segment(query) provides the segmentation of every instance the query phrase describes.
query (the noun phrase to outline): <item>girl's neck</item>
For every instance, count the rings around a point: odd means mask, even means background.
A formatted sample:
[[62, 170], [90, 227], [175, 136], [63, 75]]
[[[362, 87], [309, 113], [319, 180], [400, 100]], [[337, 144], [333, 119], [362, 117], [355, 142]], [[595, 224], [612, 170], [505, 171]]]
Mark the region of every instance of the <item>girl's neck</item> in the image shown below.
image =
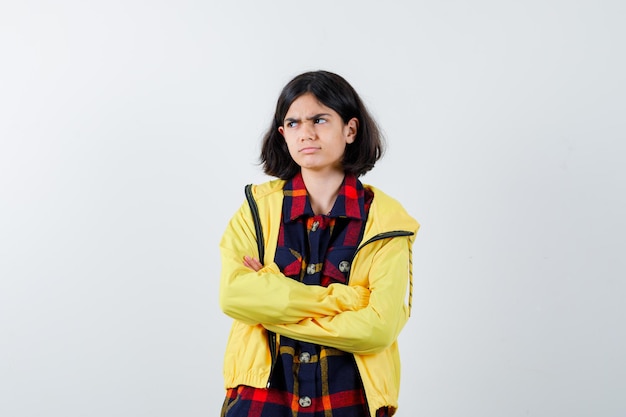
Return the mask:
[[328, 214], [332, 209], [338, 194], [345, 175], [344, 171], [333, 171], [322, 173], [313, 172], [302, 170], [302, 177], [305, 184], [313, 212], [317, 215], [322, 214]]

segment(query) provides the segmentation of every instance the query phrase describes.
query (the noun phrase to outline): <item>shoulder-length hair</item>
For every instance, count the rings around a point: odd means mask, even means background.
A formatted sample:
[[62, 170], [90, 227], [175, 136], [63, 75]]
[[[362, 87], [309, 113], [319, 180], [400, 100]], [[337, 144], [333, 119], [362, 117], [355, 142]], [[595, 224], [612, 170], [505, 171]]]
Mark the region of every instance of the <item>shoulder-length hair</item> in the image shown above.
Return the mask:
[[265, 173], [286, 180], [290, 179], [299, 172], [300, 168], [290, 156], [285, 140], [277, 129], [284, 124], [284, 119], [292, 103], [299, 97], [307, 93], [313, 94], [321, 103], [337, 112], [345, 123], [356, 117], [358, 121], [357, 133], [353, 143], [347, 145], [342, 163], [345, 172], [359, 177], [372, 169], [383, 153], [384, 149], [383, 138], [375, 121], [352, 86], [342, 76], [326, 71], [314, 71], [300, 74], [288, 83], [283, 89], [278, 99], [273, 120], [263, 139], [260, 159]]

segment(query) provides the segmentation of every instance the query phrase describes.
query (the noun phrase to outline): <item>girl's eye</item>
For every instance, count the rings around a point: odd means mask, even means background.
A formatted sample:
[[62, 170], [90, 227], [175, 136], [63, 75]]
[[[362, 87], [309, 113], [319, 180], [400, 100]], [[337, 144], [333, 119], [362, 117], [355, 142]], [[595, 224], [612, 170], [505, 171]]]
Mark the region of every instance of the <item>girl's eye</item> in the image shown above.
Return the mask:
[[289, 121], [291, 122], [287, 122], [286, 125], [289, 128], [294, 128], [296, 126], [297, 122], [293, 121]]
[[315, 124], [322, 124], [326, 123], [326, 119], [322, 118], [316, 118], [314, 121]]

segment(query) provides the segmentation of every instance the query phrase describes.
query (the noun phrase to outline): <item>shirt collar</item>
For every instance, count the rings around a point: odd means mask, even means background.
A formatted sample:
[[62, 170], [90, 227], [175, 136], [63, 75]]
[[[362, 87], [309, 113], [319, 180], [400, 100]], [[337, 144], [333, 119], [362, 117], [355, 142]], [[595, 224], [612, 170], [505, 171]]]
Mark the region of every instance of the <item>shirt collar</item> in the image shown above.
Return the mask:
[[[328, 215], [330, 217], [345, 217], [360, 220], [365, 220], [364, 195], [364, 189], [362, 183], [352, 174], [346, 174], [333, 207]], [[283, 218], [285, 222], [289, 222], [294, 221], [303, 216], [309, 217], [314, 215], [303, 179], [299, 171], [293, 178], [285, 183], [283, 190], [284, 195], [283, 212]]]

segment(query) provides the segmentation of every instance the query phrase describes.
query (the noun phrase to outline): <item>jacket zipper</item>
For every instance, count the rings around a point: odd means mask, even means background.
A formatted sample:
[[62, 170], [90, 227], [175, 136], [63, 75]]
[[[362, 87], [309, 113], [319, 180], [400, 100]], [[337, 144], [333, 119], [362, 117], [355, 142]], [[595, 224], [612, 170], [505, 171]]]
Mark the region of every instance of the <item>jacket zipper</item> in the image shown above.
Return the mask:
[[[252, 193], [252, 185], [250, 184], [245, 186], [245, 195], [250, 207], [254, 223], [257, 242], [257, 247], [259, 256], [259, 260], [263, 265], [264, 261], [264, 237], [258, 207]], [[276, 333], [267, 330], [268, 342], [271, 358], [271, 363], [270, 372], [266, 386], [270, 387], [271, 376], [273, 372], [276, 360], [277, 348]]]
[[259, 260], [262, 264], [264, 260], [264, 237], [262, 228], [257, 204], [253, 197], [251, 187], [253, 186], [250, 184], [245, 187], [245, 194], [251, 210], [256, 234], [258, 253], [259, 251]]
[[374, 236], [359, 246], [355, 252], [355, 257], [358, 252], [365, 246], [376, 241], [389, 238], [397, 237], [410, 236], [414, 235], [413, 232], [401, 230], [392, 231], [380, 233]]

